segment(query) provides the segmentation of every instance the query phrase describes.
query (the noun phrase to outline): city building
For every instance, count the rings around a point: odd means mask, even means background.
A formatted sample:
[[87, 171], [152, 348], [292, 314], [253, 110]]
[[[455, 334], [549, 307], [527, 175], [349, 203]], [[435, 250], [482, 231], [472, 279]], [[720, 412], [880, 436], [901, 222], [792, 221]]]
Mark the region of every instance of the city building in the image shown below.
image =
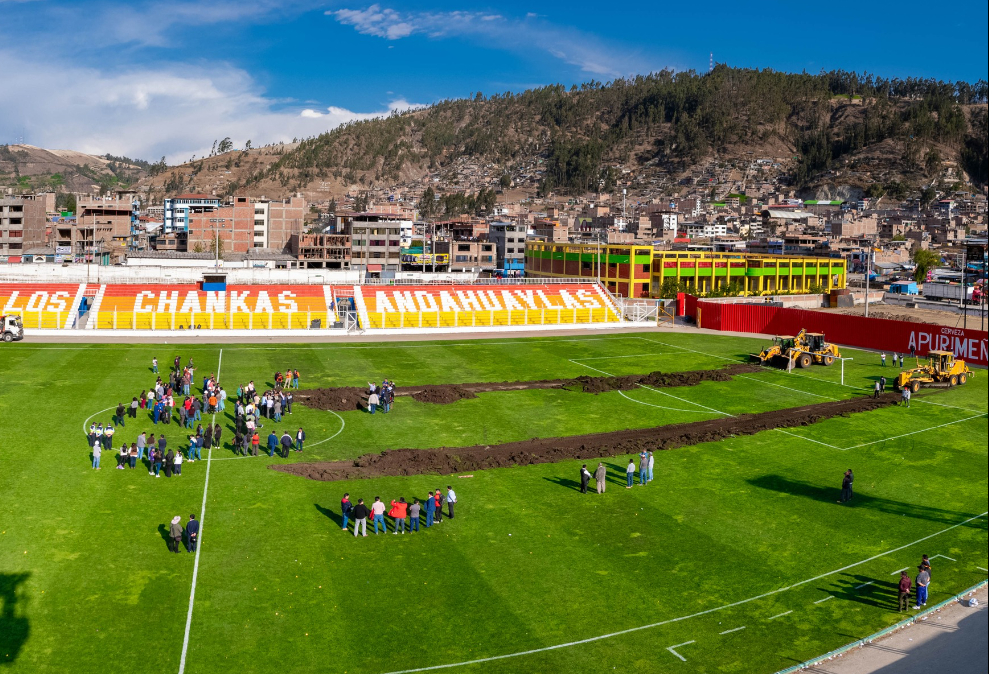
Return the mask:
[[26, 249], [46, 245], [46, 204], [44, 199], [26, 195], [21, 197], [0, 198], [0, 256], [20, 256]]
[[449, 252], [449, 272], [493, 272], [497, 267], [495, 244], [490, 241], [462, 239], [456, 239], [449, 241], [439, 241], [435, 244], [437, 253]]
[[579, 244], [540, 242], [532, 241], [525, 244], [525, 276], [530, 277], [557, 278], [599, 278], [613, 294], [625, 297], [649, 297], [651, 293], [651, 266], [654, 252], [652, 246], [641, 246], [622, 244]]
[[299, 267], [306, 268], [318, 268], [346, 270], [351, 268], [351, 242], [349, 236], [337, 234], [294, 234], [289, 238], [288, 248], [289, 252], [299, 263]]
[[245, 196], [234, 196], [232, 202], [210, 210], [189, 211], [187, 219], [188, 244], [192, 249], [213, 250], [218, 240], [223, 242], [220, 250], [241, 253], [254, 249], [284, 250], [288, 246], [292, 236], [303, 234], [306, 203], [303, 197], [297, 196], [281, 201], [255, 200]]
[[778, 255], [760, 255], [744, 253], [684, 252], [656, 251], [654, 258], [653, 286], [658, 294], [667, 280], [675, 281], [678, 287], [686, 287], [690, 292], [705, 293], [725, 288], [734, 282], [741, 293], [758, 294], [780, 292], [808, 292], [812, 290], [828, 291], [834, 288], [844, 288], [846, 283], [846, 264], [844, 259], [837, 257], [801, 257]]
[[115, 195], [76, 195], [76, 225], [72, 239], [73, 252], [88, 255], [97, 247], [105, 248], [115, 244], [128, 247], [136, 236], [140, 206], [136, 193], [122, 192]]
[[488, 235], [489, 241], [495, 245], [496, 257], [496, 269], [506, 276], [514, 276], [523, 274], [525, 266], [525, 255], [526, 227], [512, 222], [491, 222]]
[[410, 237], [413, 225], [411, 221], [402, 219], [402, 215], [385, 213], [356, 213], [343, 216], [345, 231], [352, 239], [352, 267], [362, 270], [372, 276], [383, 274], [387, 277], [400, 269], [403, 231], [407, 232]]
[[216, 197], [204, 194], [184, 194], [172, 197], [163, 199], [163, 212], [164, 230], [166, 234], [178, 231], [188, 231], [188, 223], [190, 214], [199, 214], [215, 210], [220, 207], [220, 200]]

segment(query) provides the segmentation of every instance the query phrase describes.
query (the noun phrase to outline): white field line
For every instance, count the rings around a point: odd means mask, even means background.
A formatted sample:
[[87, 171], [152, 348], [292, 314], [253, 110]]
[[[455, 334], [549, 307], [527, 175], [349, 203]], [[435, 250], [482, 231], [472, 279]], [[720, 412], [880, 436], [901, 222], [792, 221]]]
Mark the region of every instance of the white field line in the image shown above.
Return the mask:
[[675, 649], [678, 648], [695, 643], [695, 640], [690, 641], [679, 644], [673, 646], [667, 647], [667, 650], [682, 661], [687, 662], [686, 658], [679, 654]]
[[769, 618], [769, 620], [773, 620], [790, 614], [794, 611], [790, 610], [776, 615], [775, 615]]
[[719, 635], [724, 635], [740, 631], [746, 629], [746, 626], [742, 626], [733, 629], [722, 631], [724, 632], [719, 633]]
[[983, 567], [976, 567], [978, 571], [979, 570], [980, 570], [984, 572], [989, 572], [989, 569], [987, 569]]
[[846, 448], [846, 450], [855, 449], [875, 444], [905, 437], [945, 427], [978, 418], [985, 417], [985, 412], [958, 420], [919, 430], [866, 443], [861, 444]]
[[772, 386], [815, 397], [823, 398], [827, 400], [837, 401], [838, 399], [789, 387], [761, 380], [743, 375], [733, 375], [737, 378], [745, 379]]
[[115, 407], [109, 407], [92, 414], [83, 421], [82, 428], [84, 435], [88, 434], [88, 425], [91, 419], [107, 411], [115, 410]]
[[706, 411], [697, 409], [693, 410], [669, 407], [657, 405], [634, 399], [630, 397], [620, 390], [618, 394], [632, 402], [660, 409], [689, 413], [710, 414]]
[[901, 572], [909, 569], [911, 567], [904, 567], [902, 568], [894, 571], [889, 574], [890, 575], [895, 575]]
[[939, 403], [923, 399], [918, 398], [914, 401], [921, 403], [933, 405], [947, 408], [956, 409], [969, 412], [983, 414], [987, 414], [987, 412], [974, 409], [967, 408]]
[[847, 451], [913, 435], [979, 418], [987, 416], [983, 413], [961, 419], [903, 434], [889, 437], [849, 447], [843, 448], [832, 445], [804, 436], [792, 433], [778, 428], [773, 430], [784, 433], [793, 437], [841, 451]]
[[867, 581], [867, 582], [855, 587], [854, 589], [859, 590], [873, 584], [873, 581]]
[[653, 353], [625, 355], [618, 355], [582, 358], [570, 359], [576, 362], [577, 361], [608, 359], [633, 358], [642, 357], [646, 357], [662, 355], [670, 355], [659, 352], [651, 352]]
[[[305, 446], [309, 447], [313, 447], [332, 440], [343, 432], [345, 428], [345, 420], [338, 414], [330, 410], [325, 410], [339, 419], [341, 423], [341, 426], [336, 433], [324, 439]], [[213, 460], [232, 460], [236, 459], [259, 458], [248, 455], [249, 456], [241, 456], [219, 457]]]
[[813, 602], [815, 604], [819, 604], [830, 600], [836, 598], [832, 595]]
[[942, 554], [938, 554], [933, 556], [929, 559], [943, 558], [949, 561], [956, 562], [957, 560]]
[[833, 445], [800, 435], [778, 428], [774, 429], [775, 430], [793, 437], [797, 438], [817, 444], [841, 451], [845, 451], [844, 449]]
[[[911, 542], [883, 552], [868, 558], [828, 572], [755, 596], [690, 614], [653, 623], [571, 642], [512, 653], [454, 663], [394, 671], [386, 674], [408, 674], [454, 668], [545, 652], [608, 639], [623, 635], [687, 620], [749, 603], [787, 591], [848, 570], [921, 543], [965, 525], [972, 521], [985, 517], [988, 511]], [[786, 613], [773, 617], [780, 617]]]
[[[205, 514], [211, 463], [212, 459], [212, 446], [208, 453], [203, 498], [199, 516], [200, 528], [196, 545], [196, 552], [191, 586], [189, 603], [179, 668], [179, 674], [183, 674], [185, 670], [193, 612], [199, 565], [205, 526]], [[223, 349], [220, 348], [216, 376], [219, 381], [222, 364], [222, 357]], [[213, 412], [211, 423], [215, 425], [216, 411]]]
[[[638, 387], [648, 390], [673, 398], [687, 404], [693, 405], [717, 414], [731, 417], [733, 415], [713, 409], [692, 401], [677, 397], [654, 388], [639, 384]], [[610, 373], [586, 364], [578, 362], [574, 359], [567, 359], [572, 363], [595, 371], [608, 376], [617, 376]], [[642, 402], [640, 401], [632, 400], [635, 402]]]

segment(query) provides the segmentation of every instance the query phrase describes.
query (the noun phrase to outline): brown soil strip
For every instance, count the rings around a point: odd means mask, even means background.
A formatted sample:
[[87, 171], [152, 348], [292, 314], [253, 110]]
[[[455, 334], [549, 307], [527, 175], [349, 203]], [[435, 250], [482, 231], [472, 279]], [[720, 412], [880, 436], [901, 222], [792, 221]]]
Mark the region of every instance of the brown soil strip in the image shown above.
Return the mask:
[[[641, 375], [609, 376], [584, 376], [573, 379], [564, 379], [506, 382], [486, 382], [443, 385], [397, 386], [395, 393], [399, 396], [409, 396], [418, 402], [448, 404], [464, 399], [476, 398], [476, 393], [519, 390], [544, 389], [563, 389], [597, 394], [610, 391], [635, 389], [639, 385], [659, 388], [693, 386], [705, 381], [727, 382], [735, 375], [761, 371], [759, 365], [735, 364], [719, 369], [669, 373], [655, 372]], [[316, 409], [336, 411], [347, 411], [365, 408], [368, 390], [357, 387], [337, 387], [307, 390], [296, 395], [296, 400]]]
[[895, 405], [900, 395], [888, 393], [878, 399], [869, 397], [823, 403], [781, 410], [690, 423], [559, 438], [545, 438], [495, 445], [431, 449], [397, 449], [366, 455], [347, 461], [269, 465], [272, 469], [322, 481], [425, 474], [449, 474], [468, 471], [556, 462], [572, 459], [585, 459], [636, 454], [643, 450], [659, 451], [706, 442], [714, 442], [736, 436], [750, 435], [768, 430], [810, 425], [829, 418], [874, 410]]

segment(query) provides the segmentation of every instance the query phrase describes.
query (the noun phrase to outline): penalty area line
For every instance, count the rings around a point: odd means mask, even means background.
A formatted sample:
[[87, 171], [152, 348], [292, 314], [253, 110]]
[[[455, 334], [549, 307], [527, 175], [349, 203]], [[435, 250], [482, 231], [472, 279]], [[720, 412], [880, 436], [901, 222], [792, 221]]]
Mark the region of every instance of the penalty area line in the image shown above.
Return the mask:
[[[755, 596], [690, 614], [649, 624], [570, 642], [544, 647], [460, 662], [393, 671], [386, 674], [411, 674], [422, 672], [456, 668], [465, 666], [541, 653], [599, 641], [679, 622], [753, 602], [768, 597], [773, 596], [845, 571], [908, 548], [931, 539], [986, 516], [989, 512], [987, 511], [929, 535], [898, 547], [880, 553], [868, 558], [822, 574]], [[786, 613], [773, 617], [780, 617]]]

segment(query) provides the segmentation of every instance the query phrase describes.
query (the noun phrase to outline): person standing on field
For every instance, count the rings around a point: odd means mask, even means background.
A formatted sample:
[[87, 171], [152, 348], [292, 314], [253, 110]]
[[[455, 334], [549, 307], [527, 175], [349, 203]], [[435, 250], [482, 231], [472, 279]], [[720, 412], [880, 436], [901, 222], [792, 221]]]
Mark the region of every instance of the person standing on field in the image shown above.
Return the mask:
[[928, 594], [928, 587], [930, 583], [931, 577], [928, 567], [922, 565], [917, 567], [919, 572], [916, 578], [916, 605], [912, 608], [919, 609], [926, 605]]
[[288, 457], [293, 445], [293, 440], [290, 434], [286, 431], [284, 431], [280, 439], [281, 449], [281, 457], [284, 458], [288, 458]]
[[433, 524], [436, 507], [433, 492], [429, 491], [425, 504], [426, 512], [426, 520], [425, 527], [429, 529]]
[[101, 441], [98, 437], [94, 442], [92, 448], [92, 459], [93, 469], [100, 470], [100, 462], [102, 451], [102, 446]]
[[200, 527], [200, 523], [196, 519], [194, 514], [191, 514], [185, 528], [186, 536], [186, 547], [188, 552], [192, 553], [196, 551]]
[[357, 504], [353, 509], [353, 515], [355, 519], [355, 524], [354, 537], [358, 536], [358, 532], [363, 526], [363, 536], [366, 537], [368, 535], [366, 530], [367, 518], [369, 514], [369, 510], [362, 499], [358, 499]]
[[183, 533], [183, 529], [180, 516], [175, 516], [171, 521], [169, 529], [169, 551], [176, 553], [180, 552], [180, 546]]
[[634, 459], [630, 458], [629, 463], [626, 469], [627, 477], [627, 489], [631, 489], [633, 485], [634, 481], [635, 466]]
[[648, 454], [644, 451], [640, 456], [639, 470], [640, 486], [643, 486], [647, 484], [648, 470]]
[[885, 352], [881, 352], [881, 363], [884, 368], [886, 365], [886, 356]]
[[158, 361], [156, 357], [153, 357], [152, 362], [152, 372], [156, 375], [159, 371], [158, 365]]
[[880, 385], [880, 393], [885, 393], [886, 381], [886, 380], [885, 376], [881, 376], [879, 381]]
[[606, 487], [606, 480], [607, 472], [603, 463], [599, 463], [599, 464], [595, 471], [594, 475], [596, 482], [597, 493], [600, 494], [605, 493]]
[[445, 498], [440, 489], [435, 490], [435, 506], [434, 523], [441, 523], [443, 514], [443, 505]]
[[586, 464], [582, 464], [580, 471], [580, 493], [585, 494], [587, 493], [587, 488], [590, 478], [590, 474], [587, 468]]
[[456, 495], [454, 491], [449, 484], [447, 487], [447, 499], [449, 518], [452, 519], [454, 518], [454, 507], [457, 501]]
[[648, 480], [649, 482], [653, 481], [654, 469], [654, 454], [651, 450], [648, 453]]
[[349, 517], [353, 508], [353, 504], [349, 501], [349, 493], [345, 493], [341, 500], [342, 526], [342, 530], [346, 531]]
[[379, 403], [379, 395], [372, 390], [368, 397], [367, 407], [370, 414], [375, 414], [376, 409]]
[[898, 599], [899, 611], [901, 612], [907, 609], [909, 605], [912, 582], [905, 569], [903, 570], [900, 577], [898, 591]]
[[852, 494], [853, 474], [851, 469], [849, 469], [843, 474], [841, 489], [841, 495], [839, 503], [844, 503], [848, 501], [852, 498]]
[[419, 529], [421, 506], [418, 499], [414, 499], [413, 503], [409, 507], [409, 512], [410, 518], [409, 529], [410, 533], [414, 531], [418, 533]]
[[403, 497], [397, 502], [394, 500], [391, 501], [392, 508], [389, 514], [394, 519], [394, 534], [397, 535], [400, 531], [404, 536], [405, 530], [405, 520], [407, 516], [408, 505]]
[[304, 430], [300, 427], [296, 434], [296, 438], [295, 451], [299, 452], [303, 451], [304, 444], [306, 437]]
[[874, 393], [873, 397], [874, 399], [878, 399], [880, 397], [881, 387], [880, 381], [877, 380], [874, 385]]
[[905, 404], [908, 408], [910, 407], [911, 391], [909, 386], [904, 386], [903, 390], [901, 395], [903, 404]]
[[380, 522], [383, 533], [387, 533], [387, 526], [384, 519], [385, 505], [381, 500], [379, 496], [376, 496], [372, 504], [371, 509], [373, 520], [374, 533], [378, 535], [378, 526]]

